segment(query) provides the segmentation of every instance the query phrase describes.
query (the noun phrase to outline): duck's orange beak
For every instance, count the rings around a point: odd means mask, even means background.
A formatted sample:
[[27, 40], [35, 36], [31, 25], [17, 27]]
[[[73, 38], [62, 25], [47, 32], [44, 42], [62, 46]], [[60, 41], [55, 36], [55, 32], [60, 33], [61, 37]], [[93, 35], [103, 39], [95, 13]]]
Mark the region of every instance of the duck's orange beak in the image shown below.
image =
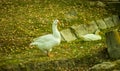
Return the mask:
[[101, 35], [105, 34], [103, 32], [99, 32], [100, 36]]
[[58, 19], [58, 23], [60, 26], [60, 21]]

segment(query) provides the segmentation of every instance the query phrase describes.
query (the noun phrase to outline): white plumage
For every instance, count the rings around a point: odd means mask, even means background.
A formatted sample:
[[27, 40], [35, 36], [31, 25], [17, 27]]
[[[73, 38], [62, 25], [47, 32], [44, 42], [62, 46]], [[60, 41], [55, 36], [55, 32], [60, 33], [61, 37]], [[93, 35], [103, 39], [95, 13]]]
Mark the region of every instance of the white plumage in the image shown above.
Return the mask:
[[99, 36], [100, 31], [98, 29], [95, 34], [91, 34], [81, 35], [81, 39], [84, 41], [92, 41], [101, 40], [102, 39], [100, 35]]
[[33, 42], [29, 45], [34, 45], [38, 47], [40, 49], [46, 53], [47, 53], [48, 56], [50, 56], [49, 52], [53, 49], [52, 48], [60, 44], [61, 40], [61, 36], [60, 33], [57, 28], [57, 25], [59, 21], [58, 20], [54, 20], [52, 25], [52, 29], [53, 33], [51, 34], [46, 35], [38, 37], [38, 38], [33, 39]]

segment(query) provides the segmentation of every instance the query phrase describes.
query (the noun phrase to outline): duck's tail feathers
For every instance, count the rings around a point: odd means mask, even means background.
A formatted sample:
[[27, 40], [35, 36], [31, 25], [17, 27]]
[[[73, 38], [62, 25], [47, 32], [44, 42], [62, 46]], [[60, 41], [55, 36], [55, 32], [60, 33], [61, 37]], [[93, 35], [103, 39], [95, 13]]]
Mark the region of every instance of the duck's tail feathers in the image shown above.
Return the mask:
[[31, 44], [30, 42], [30, 46], [38, 44], [36, 42], [32, 42]]

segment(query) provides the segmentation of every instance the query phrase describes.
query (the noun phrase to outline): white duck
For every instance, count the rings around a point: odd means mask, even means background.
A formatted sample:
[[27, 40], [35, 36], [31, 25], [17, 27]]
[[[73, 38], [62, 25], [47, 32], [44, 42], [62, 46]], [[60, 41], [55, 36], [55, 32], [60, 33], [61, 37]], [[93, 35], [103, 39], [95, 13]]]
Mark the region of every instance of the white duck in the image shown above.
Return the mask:
[[101, 40], [102, 39], [100, 35], [98, 34], [100, 34], [100, 30], [98, 30], [94, 33], [96, 34], [91, 34], [81, 35], [80, 39], [81, 38], [83, 41], [92, 41]]
[[47, 53], [48, 56], [52, 56], [50, 55], [50, 51], [52, 51], [52, 48], [60, 44], [61, 40], [61, 36], [60, 33], [57, 28], [57, 24], [59, 23], [59, 19], [58, 21], [57, 19], [53, 21], [52, 28], [52, 32], [54, 33], [46, 35], [38, 37], [38, 38], [33, 39], [33, 42], [29, 44], [31, 45], [34, 45], [38, 47], [40, 49], [46, 53]]

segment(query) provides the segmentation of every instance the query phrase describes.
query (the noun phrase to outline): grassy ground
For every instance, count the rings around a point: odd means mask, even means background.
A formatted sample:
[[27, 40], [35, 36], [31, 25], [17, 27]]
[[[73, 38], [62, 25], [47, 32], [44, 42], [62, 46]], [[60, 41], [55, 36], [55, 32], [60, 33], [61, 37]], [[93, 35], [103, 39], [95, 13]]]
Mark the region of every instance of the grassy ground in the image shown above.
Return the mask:
[[[84, 24], [88, 23], [93, 20], [111, 16], [112, 15], [111, 11], [110, 11], [106, 8], [94, 6], [90, 6], [88, 1], [76, 0], [66, 0], [68, 1], [60, 0], [55, 1], [53, 0], [24, 0], [20, 1], [16, 0], [11, 0], [7, 1], [0, 1], [0, 47], [0, 66], [8, 64], [14, 64], [34, 62], [44, 62], [54, 60], [61, 60], [75, 58], [81, 58], [86, 56], [90, 57], [101, 50], [105, 48], [106, 48], [105, 40], [103, 34], [103, 40], [94, 42], [83, 42], [79, 40], [74, 41], [69, 43], [65, 42], [61, 42], [60, 46], [55, 47], [52, 52], [55, 56], [51, 58], [47, 57], [41, 53], [41, 51], [37, 48], [30, 48], [29, 45], [33, 38], [46, 34], [51, 33], [51, 24], [53, 20], [57, 18], [58, 19], [60, 20], [61, 24], [62, 25], [58, 26], [59, 30], [62, 30], [67, 28], [71, 26], [71, 25], [80, 24]], [[108, 60], [105, 58], [101, 58], [100, 60], [99, 56], [96, 56], [96, 60], [95, 61], [99, 63], [100, 62]], [[104, 54], [102, 55], [99, 54], [97, 55], [104, 56]], [[87, 60], [88, 58], [88, 62], [89, 62], [89, 58], [86, 57]], [[91, 62], [88, 64], [92, 64], [92, 62]]]

